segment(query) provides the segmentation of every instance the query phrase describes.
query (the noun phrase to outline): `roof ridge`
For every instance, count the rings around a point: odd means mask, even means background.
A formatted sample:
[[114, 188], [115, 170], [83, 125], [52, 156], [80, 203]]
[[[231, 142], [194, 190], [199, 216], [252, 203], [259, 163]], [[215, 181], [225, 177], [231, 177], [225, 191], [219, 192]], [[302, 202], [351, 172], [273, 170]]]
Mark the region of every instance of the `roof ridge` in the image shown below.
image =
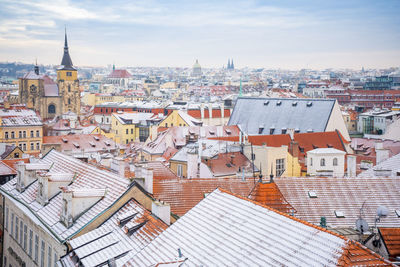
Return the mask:
[[217, 187], [220, 191], [231, 195], [252, 203], [259, 206], [266, 208], [269, 210], [273, 211], [288, 218], [304, 224], [306, 225], [325, 232], [331, 234], [340, 238], [346, 241], [347, 241], [351, 240], [339, 234], [332, 231], [313, 224], [303, 220], [287, 214], [279, 211], [266, 205], [261, 203], [239, 195], [231, 192], [220, 187]]

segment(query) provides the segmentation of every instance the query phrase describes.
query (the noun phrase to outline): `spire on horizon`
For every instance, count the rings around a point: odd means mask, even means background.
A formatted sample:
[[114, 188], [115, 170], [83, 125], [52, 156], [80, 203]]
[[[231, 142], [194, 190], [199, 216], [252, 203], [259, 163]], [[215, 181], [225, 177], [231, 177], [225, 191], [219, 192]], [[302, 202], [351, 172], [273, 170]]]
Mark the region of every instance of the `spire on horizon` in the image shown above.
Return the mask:
[[67, 35], [66, 26], [65, 27], [65, 39], [64, 48], [64, 52], [61, 64], [63, 67], [63, 69], [67, 69], [74, 70], [73, 65], [71, 58], [69, 54], [69, 51], [67, 39]]

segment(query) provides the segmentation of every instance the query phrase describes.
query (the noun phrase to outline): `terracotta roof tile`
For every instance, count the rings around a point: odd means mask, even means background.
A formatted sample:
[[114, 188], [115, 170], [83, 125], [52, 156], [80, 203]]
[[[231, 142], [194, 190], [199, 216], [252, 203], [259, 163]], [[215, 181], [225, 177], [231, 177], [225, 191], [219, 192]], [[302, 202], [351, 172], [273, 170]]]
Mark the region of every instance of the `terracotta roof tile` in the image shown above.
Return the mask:
[[296, 212], [295, 210], [286, 200], [275, 183], [258, 183], [257, 185], [250, 195], [249, 198], [267, 206], [268, 206], [284, 213], [290, 214]]
[[395, 259], [395, 258], [400, 256], [400, 228], [379, 228], [379, 231], [383, 239], [385, 245], [388, 251], [389, 257], [391, 259]]
[[185, 179], [156, 179], [155, 177], [153, 187], [154, 197], [170, 204], [171, 206], [171, 212], [179, 216], [183, 215], [192, 208], [204, 198], [206, 194], [210, 193], [218, 187], [226, 189], [242, 196], [248, 196], [254, 187], [255, 182], [254, 182], [253, 178], [248, 178], [244, 181], [237, 178], [207, 178]]

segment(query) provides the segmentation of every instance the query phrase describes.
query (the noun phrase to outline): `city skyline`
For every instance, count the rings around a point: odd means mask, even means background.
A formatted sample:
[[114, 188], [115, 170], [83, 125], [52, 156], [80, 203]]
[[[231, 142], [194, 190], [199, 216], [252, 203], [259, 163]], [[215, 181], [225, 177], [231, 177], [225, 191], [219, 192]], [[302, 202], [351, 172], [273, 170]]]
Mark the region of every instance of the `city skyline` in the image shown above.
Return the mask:
[[87, 1], [82, 3], [70, 1], [55, 1], [51, 3], [23, 1], [1, 1], [0, 6], [1, 21], [0, 32], [0, 61], [17, 61], [27, 63], [34, 63], [37, 57], [39, 64], [50, 64], [55, 65], [61, 62], [65, 24], [67, 28], [71, 56], [75, 66], [106, 66], [114, 63], [118, 66], [191, 67], [197, 58], [202, 67], [221, 67], [226, 64], [228, 59], [233, 58], [237, 68], [303, 69], [348, 68], [352, 69], [397, 67], [400, 60], [400, 49], [398, 45], [400, 38], [400, 19], [397, 15], [400, 5], [398, 1], [388, 1], [376, 3], [372, 1], [340, 1], [319, 3], [315, 1], [307, 1], [299, 7], [290, 1], [270, 1], [267, 5], [256, 1], [214, 2], [188, 2], [172, 1], [166, 2], [150, 1], [134, 3], [122, 1], [117, 3]]

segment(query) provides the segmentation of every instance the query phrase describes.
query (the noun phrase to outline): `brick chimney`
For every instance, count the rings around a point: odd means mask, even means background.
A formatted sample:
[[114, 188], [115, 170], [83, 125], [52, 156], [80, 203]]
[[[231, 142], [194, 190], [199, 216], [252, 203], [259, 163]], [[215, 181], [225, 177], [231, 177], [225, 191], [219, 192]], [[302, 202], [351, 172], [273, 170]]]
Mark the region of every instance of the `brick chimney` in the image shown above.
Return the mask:
[[289, 148], [289, 153], [294, 157], [298, 157], [299, 155], [299, 145], [297, 141], [292, 140], [290, 143]]

